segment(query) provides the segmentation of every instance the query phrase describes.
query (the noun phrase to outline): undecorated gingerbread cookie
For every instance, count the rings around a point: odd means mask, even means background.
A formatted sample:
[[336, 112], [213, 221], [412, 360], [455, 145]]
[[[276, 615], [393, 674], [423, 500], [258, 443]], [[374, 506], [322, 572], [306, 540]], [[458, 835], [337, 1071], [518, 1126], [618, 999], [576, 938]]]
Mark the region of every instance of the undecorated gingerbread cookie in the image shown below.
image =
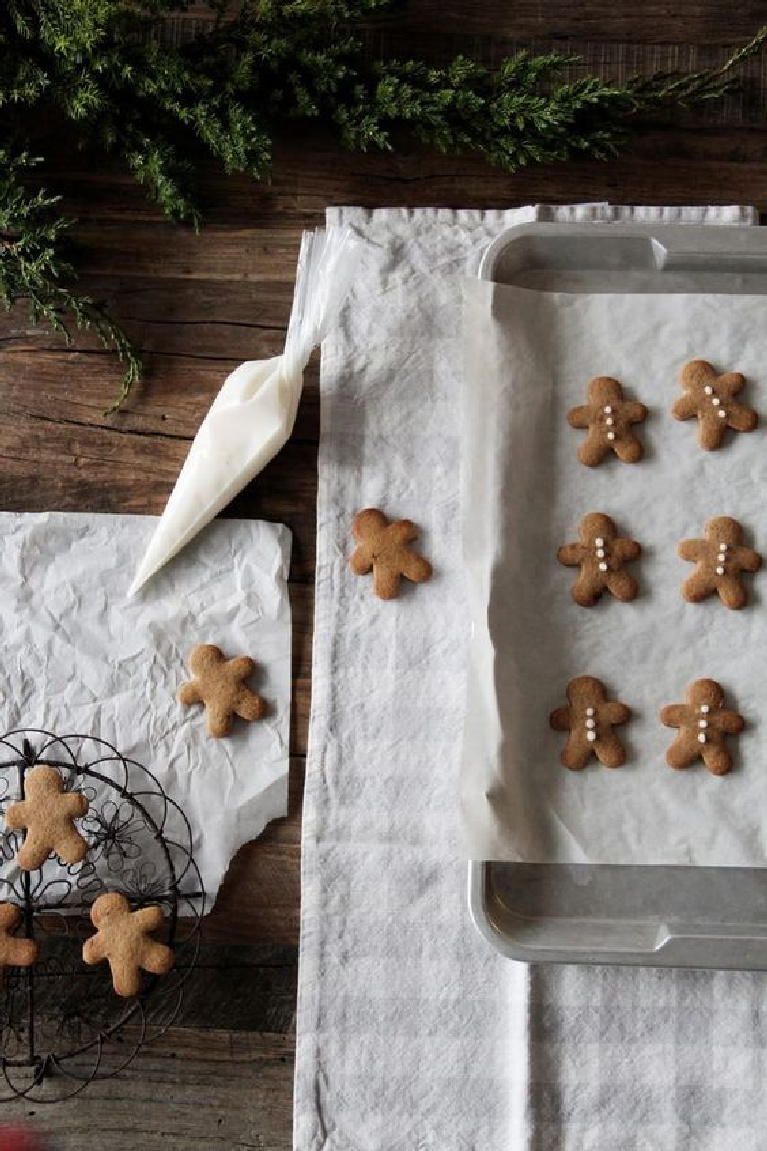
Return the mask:
[[350, 565], [356, 575], [367, 575], [372, 569], [374, 593], [381, 599], [388, 600], [395, 598], [399, 593], [401, 577], [417, 583], [427, 581], [432, 576], [432, 565], [408, 546], [418, 538], [418, 530], [411, 520], [399, 520], [390, 523], [381, 510], [369, 508], [361, 511], [353, 518], [352, 531], [358, 545], [351, 556]]
[[623, 462], [634, 463], [641, 459], [643, 452], [642, 445], [632, 429], [633, 425], [643, 422], [648, 414], [644, 404], [624, 399], [621, 382], [613, 378], [600, 376], [592, 379], [588, 385], [587, 404], [573, 408], [568, 412], [567, 419], [572, 428], [587, 429], [588, 434], [578, 450], [578, 457], [583, 464], [590, 467], [598, 466], [611, 451]]
[[613, 727], [626, 723], [631, 717], [631, 709], [622, 702], [608, 700], [605, 685], [597, 678], [590, 676], [579, 676], [570, 681], [566, 690], [568, 705], [555, 709], [550, 716], [550, 725], [555, 731], [568, 732], [568, 736], [560, 758], [563, 765], [571, 770], [578, 771], [585, 768], [591, 757], [595, 756], [602, 765], [611, 768], [620, 767], [626, 760], [625, 750], [617, 735], [613, 731]]
[[8, 807], [5, 816], [6, 828], [10, 830], [26, 830], [26, 836], [16, 855], [16, 862], [21, 869], [28, 871], [41, 867], [47, 858], [54, 853], [67, 865], [73, 865], [84, 860], [88, 850], [87, 842], [74, 825], [74, 820], [86, 816], [89, 805], [87, 797], [81, 792], [66, 792], [63, 778], [54, 767], [39, 765], [26, 772], [24, 779], [24, 799]]
[[34, 940], [16, 936], [12, 933], [21, 923], [24, 917], [21, 907], [4, 901], [0, 906], [0, 987], [3, 980], [3, 969], [10, 967], [27, 967], [32, 965], [36, 962], [38, 954], [38, 945]]
[[726, 607], [736, 610], [744, 607], [748, 599], [747, 590], [742, 580], [742, 573], [755, 573], [761, 568], [762, 558], [758, 552], [742, 544], [742, 527], [737, 521], [729, 517], [717, 517], [706, 523], [704, 539], [690, 539], [682, 541], [678, 547], [678, 553], [682, 559], [696, 564], [696, 569], [682, 586], [682, 595], [689, 603], [697, 603], [717, 592], [721, 601]]
[[572, 597], [577, 604], [584, 607], [593, 606], [606, 590], [621, 602], [628, 602], [634, 599], [639, 591], [637, 581], [625, 568], [625, 564], [639, 557], [642, 548], [635, 540], [620, 538], [614, 520], [602, 513], [590, 513], [582, 518], [579, 529], [580, 542], [567, 543], [558, 549], [557, 558], [564, 566], [581, 568], [572, 590]]
[[161, 927], [164, 920], [162, 909], [158, 906], [144, 907], [132, 913], [128, 899], [118, 893], [108, 893], [97, 898], [91, 907], [91, 919], [98, 932], [84, 943], [82, 953], [84, 962], [90, 966], [105, 960], [109, 962], [115, 993], [123, 998], [137, 996], [141, 989], [141, 970], [160, 975], [170, 971], [174, 963], [174, 954], [171, 948], [151, 938], [150, 933]]
[[754, 409], [735, 400], [735, 396], [740, 393], [745, 385], [744, 375], [737, 372], [728, 372], [720, 375], [707, 360], [692, 360], [683, 366], [680, 377], [683, 395], [676, 400], [672, 409], [673, 416], [680, 421], [698, 418], [698, 439], [700, 446], [707, 450], [716, 450], [721, 446], [727, 428], [742, 432], [750, 432], [758, 426], [758, 416]]
[[230, 734], [236, 715], [246, 721], [256, 721], [262, 719], [266, 712], [266, 703], [262, 697], [248, 686], [245, 681], [255, 672], [256, 664], [250, 657], [244, 656], [227, 659], [219, 647], [211, 644], [200, 644], [191, 651], [188, 663], [194, 679], [182, 684], [178, 692], [178, 699], [183, 705], [204, 704], [206, 709], [207, 730], [212, 737], [219, 738]]
[[720, 684], [710, 679], [698, 679], [687, 688], [687, 703], [668, 705], [662, 709], [660, 716], [663, 725], [678, 729], [678, 734], [666, 754], [667, 763], [674, 769], [688, 768], [700, 758], [710, 773], [719, 776], [727, 774], [732, 768], [732, 756], [726, 744], [726, 736], [739, 734], [744, 728], [744, 719], [738, 712], [724, 708], [725, 693]]

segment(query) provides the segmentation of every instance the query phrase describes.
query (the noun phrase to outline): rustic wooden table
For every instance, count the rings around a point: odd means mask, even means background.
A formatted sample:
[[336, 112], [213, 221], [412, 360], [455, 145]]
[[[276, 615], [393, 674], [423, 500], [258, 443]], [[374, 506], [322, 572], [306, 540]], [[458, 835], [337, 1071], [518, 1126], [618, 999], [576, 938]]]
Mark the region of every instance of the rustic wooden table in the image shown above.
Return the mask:
[[[291, 300], [295, 259], [302, 229], [320, 224], [328, 204], [503, 207], [532, 202], [749, 203], [767, 211], [767, 141], [763, 130], [764, 66], [760, 59], [749, 66], [750, 93], [732, 98], [700, 121], [686, 119], [650, 126], [621, 161], [536, 168], [513, 176], [489, 170], [474, 159], [416, 154], [366, 157], [346, 155], [320, 133], [280, 145], [270, 185], [209, 175], [202, 189], [208, 223], [200, 235], [168, 225], [120, 173], [88, 170], [65, 157], [50, 177], [80, 221], [76, 233], [91, 291], [106, 299], [146, 355], [149, 374], [123, 411], [106, 420], [101, 414], [119, 380], [116, 365], [85, 338], [71, 351], [46, 332], [31, 328], [21, 310], [0, 322], [0, 508], [20, 510], [52, 509], [160, 513], [201, 418], [226, 374], [242, 360], [279, 353]], [[145, 1050], [119, 1079], [92, 1087], [76, 1101], [47, 1108], [13, 1104], [0, 1118], [32, 1116], [59, 1150], [208, 1151], [215, 1147], [285, 1151], [290, 1145], [299, 901], [300, 809], [310, 701], [316, 463], [319, 423], [317, 364], [309, 371], [295, 433], [282, 453], [233, 505], [232, 513], [286, 522], [295, 534], [291, 589], [295, 641], [290, 814], [236, 856], [206, 928], [200, 963], [181, 1015], [163, 1039]], [[411, 6], [411, 17], [388, 21], [369, 32], [370, 50], [416, 51], [438, 60], [461, 50], [493, 62], [523, 40], [582, 54], [593, 69], [615, 76], [669, 66], [693, 68], [724, 59], [724, 46], [750, 37], [766, 15], [758, 0], [650, 2], [636, 8], [609, 0], [518, 0], [512, 7], [495, 0], [470, 5], [423, 0]]]

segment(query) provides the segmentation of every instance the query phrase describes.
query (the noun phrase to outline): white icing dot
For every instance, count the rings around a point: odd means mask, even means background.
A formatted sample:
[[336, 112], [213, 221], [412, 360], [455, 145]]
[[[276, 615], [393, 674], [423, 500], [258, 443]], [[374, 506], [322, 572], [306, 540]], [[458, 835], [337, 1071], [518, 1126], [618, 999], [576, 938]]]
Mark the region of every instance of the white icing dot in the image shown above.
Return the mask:
[[718, 413], [718, 417], [723, 419], [726, 418], [726, 413], [723, 409], [719, 409], [717, 415]]
[[607, 434], [607, 439], [611, 441], [615, 440], [615, 432], [610, 430]]
[[596, 552], [597, 558], [601, 559], [605, 557], [605, 550], [602, 548], [598, 548]]
[[714, 407], [719, 407], [721, 403], [721, 402], [720, 398], [715, 396], [712, 400], [712, 403]]
[[592, 707], [587, 707], [586, 712], [586, 716], [589, 717], [593, 717], [595, 713], [595, 709]]
[[586, 723], [586, 729], [593, 730], [596, 726], [596, 721], [592, 718], [587, 718]]
[[707, 743], [706, 742], [706, 736], [702, 731], [698, 736], [698, 741], [703, 744]]
[[720, 542], [719, 547], [720, 551], [725, 552], [728, 548], [728, 544], [724, 542]]
[[704, 729], [708, 728], [708, 721], [705, 719], [701, 719], [698, 724], [699, 728]]
[[608, 566], [606, 562], [602, 561], [603, 562], [600, 562], [598, 566], [600, 571], [603, 572], [607, 572], [608, 570]]
[[700, 712], [703, 714], [708, 714], [710, 711], [710, 705], [706, 704], [702, 704], [700, 707]]
[[723, 566], [720, 565], [716, 567], [716, 574], [720, 576], [724, 575], [725, 574], [725, 570]]
[[706, 385], [704, 388], [704, 393], [709, 396], [713, 394], [713, 387], [710, 385]]
[[614, 422], [614, 420], [612, 416], [608, 416], [605, 422], [607, 426], [613, 426]]
[[587, 741], [592, 742], [596, 740], [597, 736], [596, 732], [592, 730], [588, 730], [586, 734], [587, 734]]
[[610, 415], [612, 412], [612, 408], [610, 405], [606, 405], [603, 410], [606, 415]]

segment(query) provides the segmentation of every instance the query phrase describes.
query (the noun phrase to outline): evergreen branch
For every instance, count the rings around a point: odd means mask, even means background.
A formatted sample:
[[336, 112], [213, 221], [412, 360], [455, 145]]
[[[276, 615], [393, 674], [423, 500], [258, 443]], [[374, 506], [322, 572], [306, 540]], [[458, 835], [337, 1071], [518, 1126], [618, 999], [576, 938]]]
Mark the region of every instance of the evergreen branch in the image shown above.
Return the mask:
[[[322, 123], [350, 150], [392, 150], [403, 133], [443, 152], [472, 152], [509, 172], [533, 163], [583, 156], [605, 159], [619, 152], [639, 118], [679, 105], [694, 107], [732, 91], [734, 70], [766, 43], [767, 27], [719, 68], [687, 74], [659, 73], [618, 83], [588, 75], [567, 78], [578, 61], [559, 54], [516, 53], [493, 71], [461, 56], [440, 69], [416, 60], [369, 60], [354, 28], [394, 6], [394, 0], [241, 0], [233, 13], [225, 0], [207, 0], [215, 19], [191, 43], [174, 47], [163, 40], [163, 19], [186, 5], [162, 0], [7, 0], [0, 8], [0, 204], [0, 298], [8, 305], [26, 298], [33, 314], [69, 338], [65, 314], [80, 328], [89, 328], [127, 364], [118, 407], [139, 375], [139, 360], [126, 335], [91, 298], [77, 291], [74, 267], [64, 254], [68, 222], [35, 173], [30, 153], [44, 151], [46, 138], [66, 122], [80, 144], [112, 155], [146, 190], [170, 219], [201, 223], [194, 192], [200, 164], [207, 155], [226, 172], [245, 172], [260, 180], [269, 172], [272, 140], [285, 122]], [[36, 126], [33, 146], [28, 125]]]

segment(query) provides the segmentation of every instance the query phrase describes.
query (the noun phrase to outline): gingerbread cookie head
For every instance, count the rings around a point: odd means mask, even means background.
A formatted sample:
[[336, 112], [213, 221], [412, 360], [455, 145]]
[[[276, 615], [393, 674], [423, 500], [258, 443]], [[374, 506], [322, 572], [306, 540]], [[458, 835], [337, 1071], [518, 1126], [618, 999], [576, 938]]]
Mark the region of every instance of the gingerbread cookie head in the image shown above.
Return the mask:
[[745, 386], [744, 376], [737, 372], [728, 372], [720, 375], [707, 360], [693, 360], [683, 366], [680, 377], [683, 394], [673, 405], [672, 413], [676, 419], [681, 421], [697, 418], [699, 445], [706, 450], [716, 450], [722, 445], [727, 427], [741, 432], [750, 432], [758, 426], [758, 415], [753, 409], [735, 399]]
[[14, 904], [3, 902], [0, 906], [0, 987], [2, 985], [5, 968], [14, 967], [29, 967], [36, 962], [38, 955], [38, 946], [34, 940], [24, 938], [13, 934], [20, 925], [24, 917], [21, 908]]
[[16, 862], [22, 870], [33, 870], [41, 867], [47, 858], [55, 853], [65, 865], [73, 865], [82, 861], [87, 854], [88, 844], [73, 822], [87, 814], [89, 804], [86, 795], [76, 791], [66, 792], [63, 778], [54, 767], [39, 765], [26, 772], [24, 778], [24, 799], [8, 807], [5, 817], [6, 828], [10, 830], [26, 830], [26, 836], [16, 855]]
[[385, 515], [378, 509], [365, 509], [357, 514], [353, 520], [352, 531], [358, 544], [350, 560], [350, 566], [356, 575], [367, 575], [372, 569], [374, 593], [380, 598], [386, 600], [396, 598], [399, 592], [401, 576], [417, 584], [426, 581], [432, 576], [432, 565], [408, 546], [418, 538], [418, 531], [411, 520], [401, 520], [390, 523]]
[[115, 994], [124, 997], [137, 996], [141, 989], [141, 970], [160, 976], [170, 971], [174, 963], [174, 954], [171, 948], [151, 938], [151, 933], [163, 926], [164, 916], [160, 906], [145, 907], [132, 913], [128, 900], [120, 893], [108, 893], [97, 898], [91, 907], [91, 919], [98, 932], [84, 943], [82, 955], [84, 962], [91, 965], [107, 960], [110, 966]]
[[732, 756], [726, 742], [726, 736], [739, 734], [744, 728], [744, 720], [740, 713], [724, 708], [725, 694], [720, 684], [710, 679], [700, 679], [692, 683], [687, 690], [685, 703], [668, 705], [662, 709], [660, 717], [663, 725], [678, 729], [678, 734], [666, 754], [667, 763], [674, 769], [685, 769], [700, 759], [711, 774], [719, 776], [729, 773], [733, 763]]
[[608, 700], [605, 685], [597, 678], [590, 676], [579, 676], [570, 681], [566, 690], [568, 704], [553, 711], [550, 716], [550, 725], [556, 731], [567, 732], [568, 736], [560, 758], [563, 765], [573, 771], [583, 770], [593, 755], [603, 765], [610, 768], [620, 767], [625, 761], [626, 755], [622, 744], [612, 727], [626, 723], [631, 717], [630, 707], [621, 702]]
[[682, 559], [696, 564], [695, 570], [682, 586], [682, 595], [689, 603], [697, 603], [716, 593], [725, 606], [734, 610], [742, 609], [748, 601], [748, 592], [743, 580], [743, 573], [755, 573], [761, 568], [762, 556], [742, 543], [742, 525], [730, 517], [723, 516], [710, 520], [705, 526], [705, 538], [684, 540], [679, 544], [678, 553]]
[[643, 453], [642, 444], [633, 431], [633, 425], [643, 422], [647, 415], [647, 409], [643, 404], [625, 399], [621, 383], [614, 378], [600, 376], [591, 380], [588, 386], [587, 404], [573, 408], [568, 412], [567, 419], [572, 428], [587, 429], [587, 436], [579, 448], [578, 457], [583, 464], [590, 467], [598, 466], [611, 451], [623, 462], [634, 463], [641, 459]]
[[641, 546], [636, 541], [619, 537], [615, 523], [610, 517], [602, 513], [588, 513], [581, 521], [579, 529], [579, 541], [563, 545], [558, 549], [557, 558], [562, 565], [581, 568], [572, 590], [572, 597], [577, 604], [584, 607], [593, 606], [606, 591], [622, 602], [629, 602], [635, 598], [638, 592], [637, 580], [624, 568], [627, 563], [638, 558], [641, 553]]
[[263, 698], [248, 686], [245, 681], [255, 672], [256, 664], [251, 658], [243, 656], [227, 660], [221, 649], [211, 644], [202, 644], [193, 649], [189, 657], [189, 667], [195, 679], [182, 684], [178, 692], [178, 699], [183, 705], [204, 704], [206, 709], [207, 728], [210, 735], [219, 738], [230, 734], [236, 716], [250, 722], [262, 719], [266, 712], [266, 704]]

